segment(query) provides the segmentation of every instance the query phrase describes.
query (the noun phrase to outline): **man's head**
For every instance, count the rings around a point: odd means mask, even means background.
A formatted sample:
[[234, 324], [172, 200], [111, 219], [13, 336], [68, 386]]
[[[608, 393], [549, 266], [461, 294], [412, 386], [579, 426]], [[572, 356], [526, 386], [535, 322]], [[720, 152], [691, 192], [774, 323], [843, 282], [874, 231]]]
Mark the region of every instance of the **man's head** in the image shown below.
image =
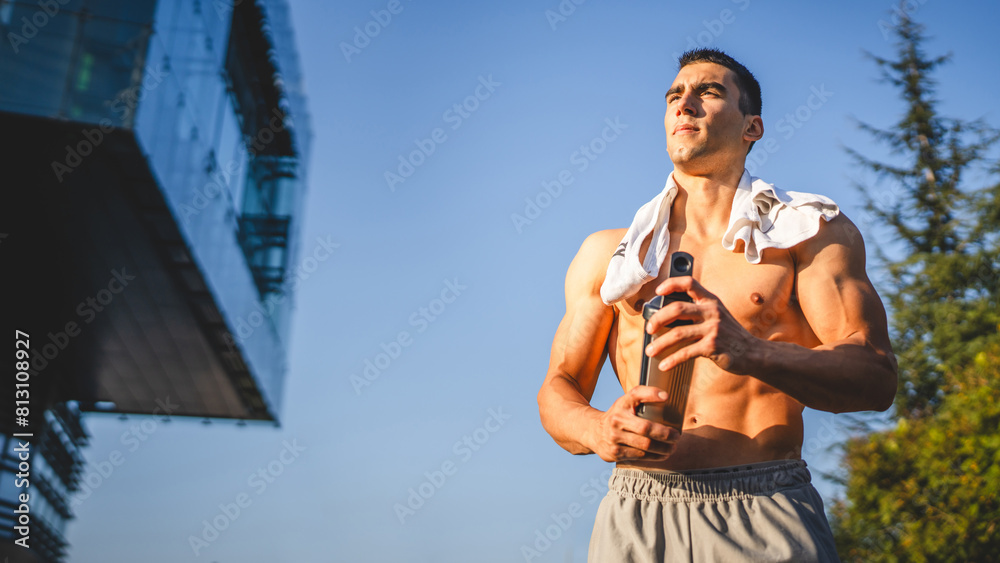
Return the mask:
[[668, 151], [675, 166], [686, 167], [693, 173], [705, 173], [720, 166], [729, 166], [744, 161], [755, 141], [760, 139], [763, 133], [763, 124], [760, 116], [762, 103], [759, 83], [745, 67], [724, 53], [714, 49], [697, 49], [685, 53], [680, 57], [678, 74], [666, 95], [667, 107], [665, 118]]

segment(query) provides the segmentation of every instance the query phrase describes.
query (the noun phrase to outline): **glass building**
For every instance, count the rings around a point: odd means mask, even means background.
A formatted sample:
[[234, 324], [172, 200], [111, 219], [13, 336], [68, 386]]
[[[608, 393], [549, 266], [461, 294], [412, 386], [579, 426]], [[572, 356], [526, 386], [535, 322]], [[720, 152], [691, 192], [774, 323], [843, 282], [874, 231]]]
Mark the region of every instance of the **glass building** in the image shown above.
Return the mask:
[[[84, 465], [81, 449], [89, 439], [80, 421], [80, 414], [73, 402], [58, 404], [44, 412], [41, 429], [32, 440], [9, 435], [0, 435], [0, 539], [4, 544], [0, 549], [0, 555], [10, 562], [61, 561], [66, 553], [68, 546], [64, 538], [66, 524], [72, 517], [70, 493], [78, 488]], [[24, 474], [19, 467], [22, 451], [30, 450], [30, 468], [25, 478], [31, 486], [24, 487], [18, 476]], [[21, 538], [29, 547], [28, 551], [13, 542]], [[27, 503], [21, 503], [21, 494], [27, 494]], [[25, 514], [29, 517], [25, 523], [17, 520]]]
[[61, 532], [72, 515], [65, 502], [83, 463], [78, 450], [87, 442], [80, 415], [89, 411], [279, 422], [294, 291], [291, 274], [297, 262], [311, 133], [309, 117], [287, 6], [283, 0], [0, 0], [0, 205], [1, 321], [6, 332], [29, 335], [30, 414], [23, 423], [7, 412], [15, 400], [12, 384], [0, 389], [0, 442], [0, 541], [9, 536], [14, 498], [11, 449], [17, 433], [31, 433], [32, 494], [32, 551], [39, 561], [59, 561], [66, 548]]

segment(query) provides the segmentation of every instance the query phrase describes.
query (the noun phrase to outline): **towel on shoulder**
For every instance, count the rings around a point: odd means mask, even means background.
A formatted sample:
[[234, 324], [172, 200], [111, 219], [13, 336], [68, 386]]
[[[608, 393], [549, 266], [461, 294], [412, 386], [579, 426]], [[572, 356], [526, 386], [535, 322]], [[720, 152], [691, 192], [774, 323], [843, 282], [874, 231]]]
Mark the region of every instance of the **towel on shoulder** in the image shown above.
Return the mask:
[[[734, 197], [729, 223], [721, 243], [727, 250], [734, 251], [737, 240], [743, 240], [747, 262], [759, 264], [764, 248], [786, 249], [810, 238], [818, 232], [821, 219], [829, 221], [838, 215], [840, 211], [836, 203], [822, 195], [782, 190], [744, 171]], [[678, 189], [671, 174], [663, 190], [638, 210], [624, 237], [610, 260], [601, 290], [602, 301], [608, 305], [636, 294], [645, 283], [657, 277], [669, 246], [669, 213]], [[644, 260], [640, 261], [638, 256], [642, 243], [651, 233], [652, 238]]]

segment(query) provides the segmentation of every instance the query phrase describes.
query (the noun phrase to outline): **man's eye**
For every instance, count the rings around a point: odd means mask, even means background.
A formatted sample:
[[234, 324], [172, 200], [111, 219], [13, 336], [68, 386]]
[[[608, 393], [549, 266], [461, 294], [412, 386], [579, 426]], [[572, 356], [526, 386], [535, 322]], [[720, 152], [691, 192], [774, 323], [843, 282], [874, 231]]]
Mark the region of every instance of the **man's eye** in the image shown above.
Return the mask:
[[675, 95], [667, 98], [667, 103], [671, 103], [675, 101], [680, 97]]

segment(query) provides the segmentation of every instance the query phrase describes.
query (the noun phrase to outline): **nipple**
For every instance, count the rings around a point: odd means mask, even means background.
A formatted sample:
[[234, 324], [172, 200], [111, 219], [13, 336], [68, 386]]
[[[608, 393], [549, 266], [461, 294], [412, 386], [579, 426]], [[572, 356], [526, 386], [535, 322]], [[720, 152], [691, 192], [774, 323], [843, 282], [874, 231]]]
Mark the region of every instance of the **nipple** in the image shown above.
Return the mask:
[[643, 307], [645, 303], [644, 299], [640, 298], [637, 298], [633, 306], [632, 305], [632, 310], [636, 312], [640, 312], [643, 311]]
[[764, 299], [762, 295], [758, 292], [753, 292], [750, 297], [751, 301], [755, 304], [760, 305], [764, 303]]

